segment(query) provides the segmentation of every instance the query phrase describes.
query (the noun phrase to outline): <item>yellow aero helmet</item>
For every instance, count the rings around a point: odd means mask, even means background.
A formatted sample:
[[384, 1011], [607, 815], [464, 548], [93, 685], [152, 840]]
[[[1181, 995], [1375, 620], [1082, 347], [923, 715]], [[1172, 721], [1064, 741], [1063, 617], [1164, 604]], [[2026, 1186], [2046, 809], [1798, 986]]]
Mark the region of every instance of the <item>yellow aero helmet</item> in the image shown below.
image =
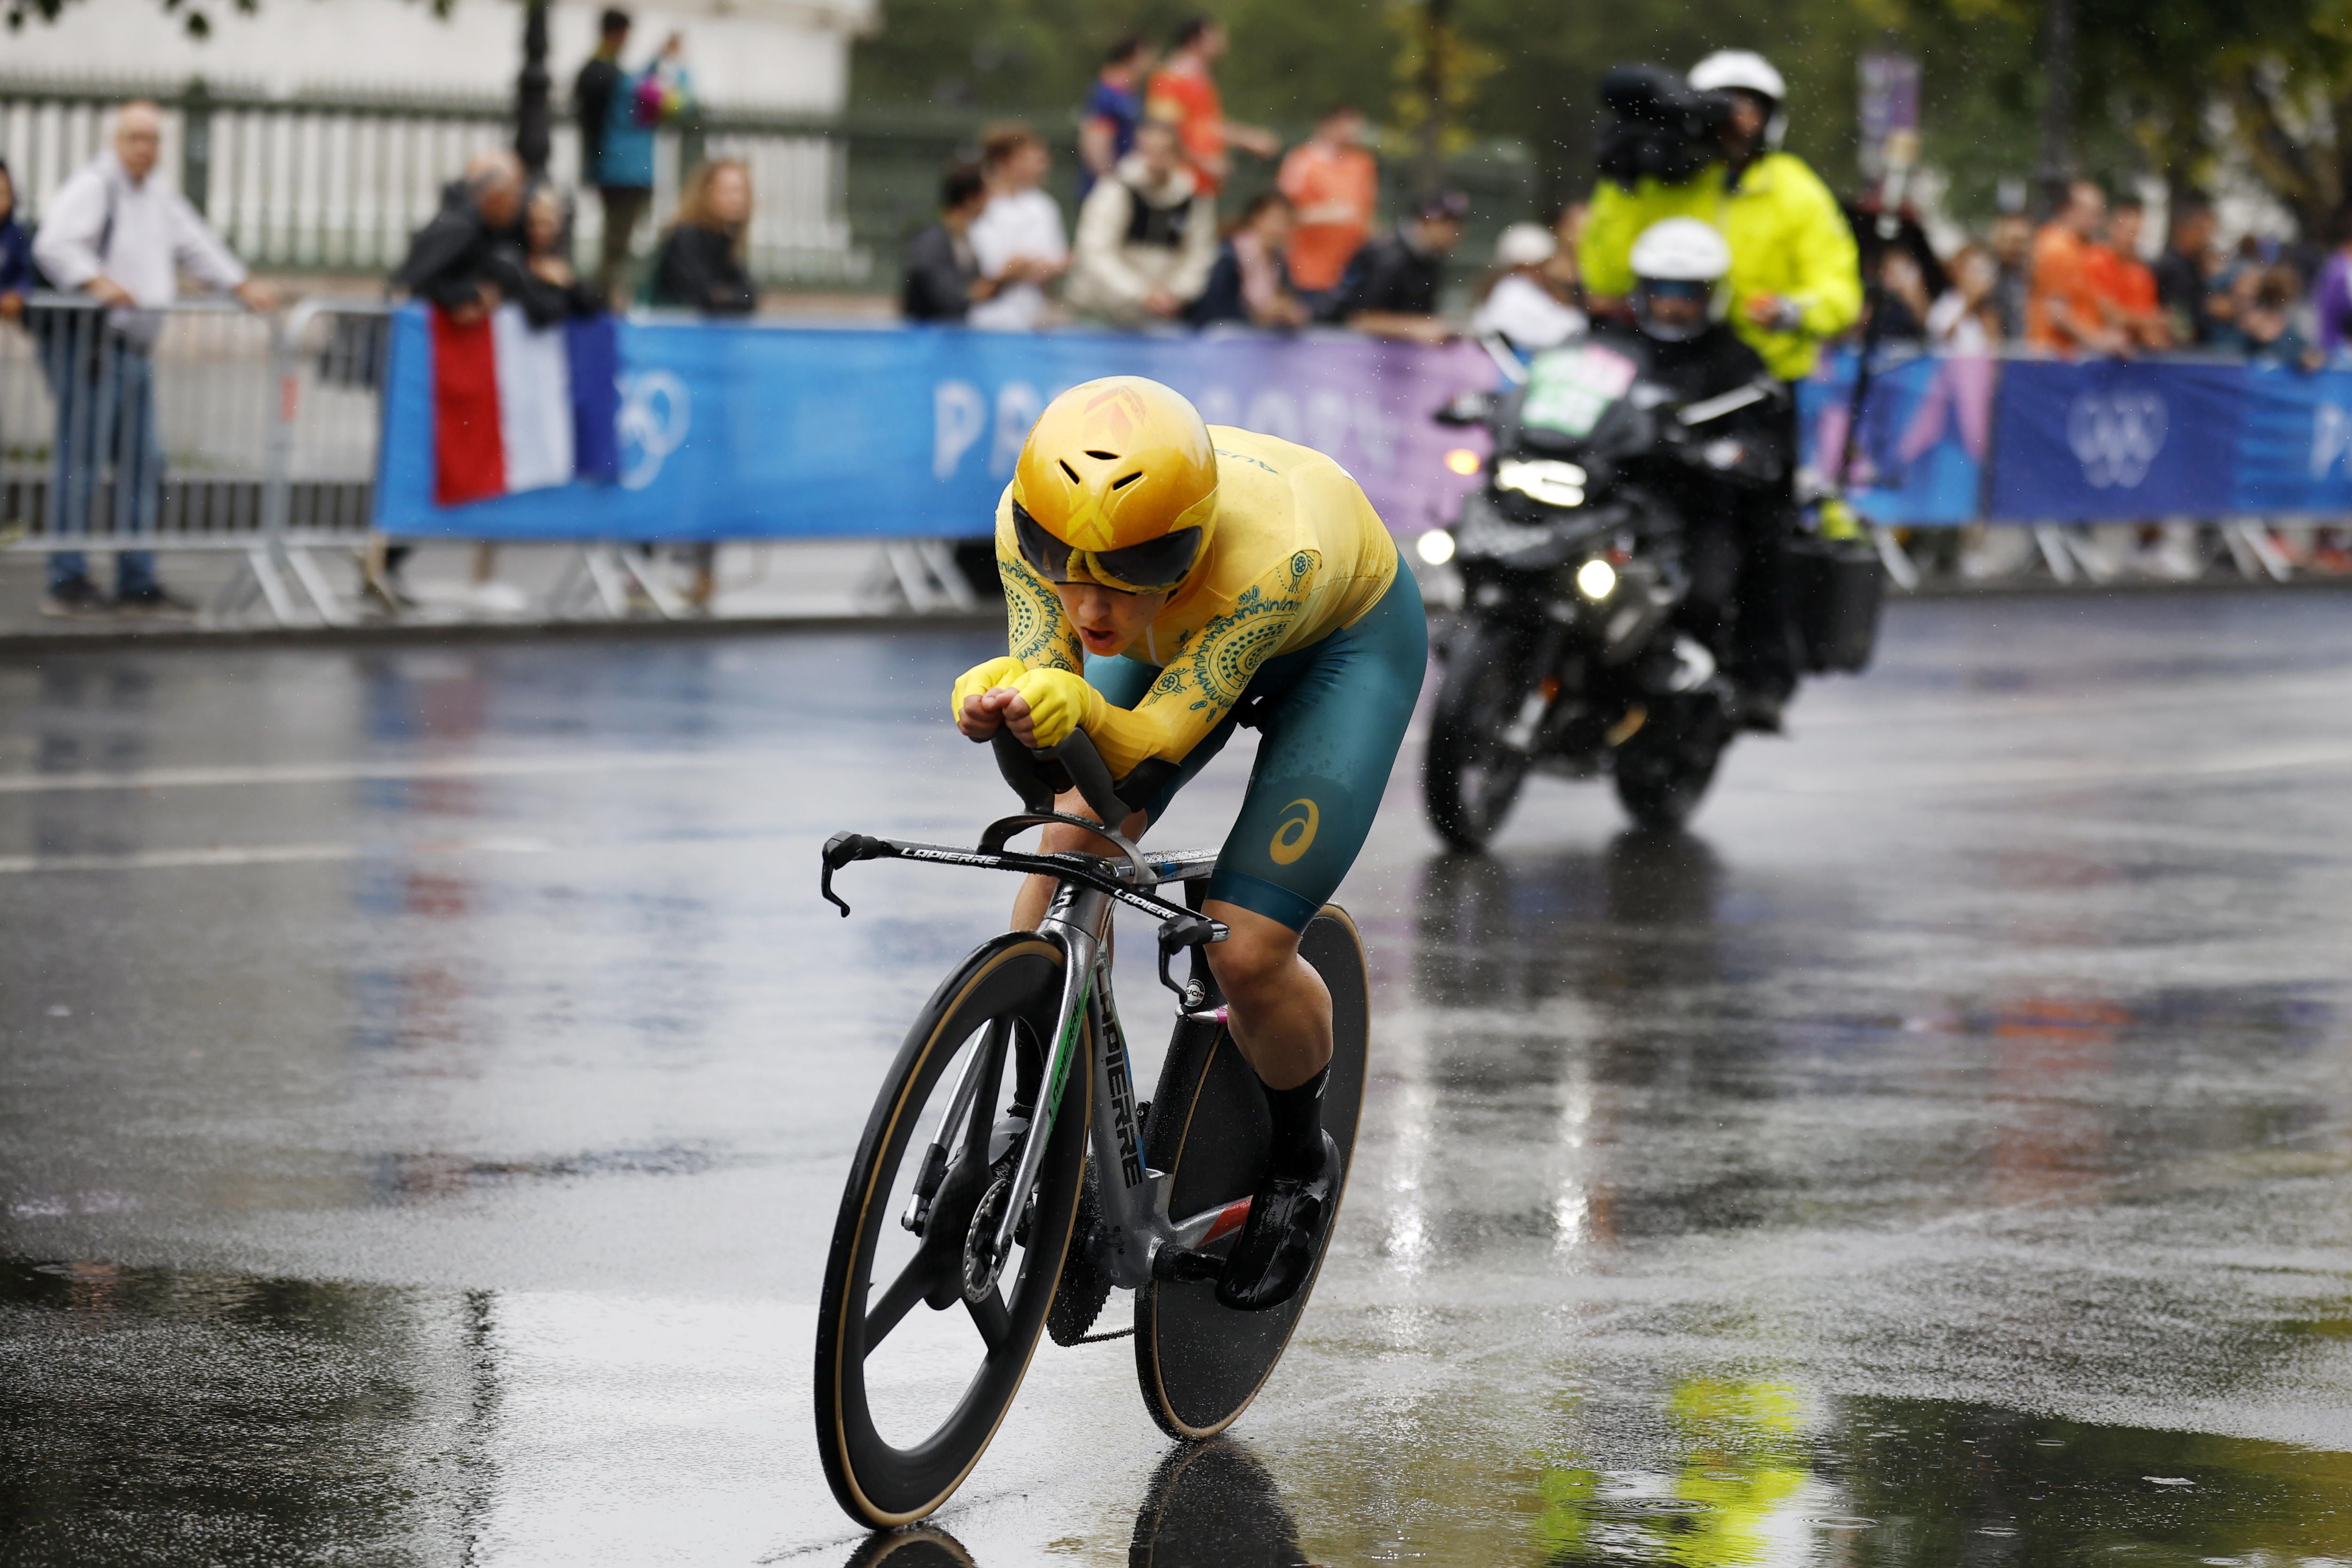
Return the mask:
[[1095, 581], [1125, 592], [1153, 592], [1180, 584], [1202, 557], [1213, 529], [1218, 475], [1207, 427], [1192, 404], [1171, 388], [1144, 377], [1114, 376], [1081, 384], [1052, 400], [1030, 432], [1015, 466], [1010, 506], [1022, 558], [1049, 582]]

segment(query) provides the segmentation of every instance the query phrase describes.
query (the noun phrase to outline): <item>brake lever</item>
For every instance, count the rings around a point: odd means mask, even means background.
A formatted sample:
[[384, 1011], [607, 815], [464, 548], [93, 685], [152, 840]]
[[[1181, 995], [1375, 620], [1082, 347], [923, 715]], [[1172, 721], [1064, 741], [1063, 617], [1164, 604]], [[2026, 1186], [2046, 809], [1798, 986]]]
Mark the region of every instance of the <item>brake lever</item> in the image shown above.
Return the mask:
[[887, 844], [880, 838], [855, 833], [839, 833], [828, 839], [821, 850], [821, 895], [837, 907], [843, 918], [848, 918], [852, 911], [848, 903], [833, 890], [833, 877], [836, 869], [853, 862], [881, 858], [888, 853]]
[[1171, 962], [1177, 951], [1221, 942], [1227, 938], [1230, 930], [1223, 923], [1189, 910], [1163, 921], [1159, 932], [1159, 975], [1162, 984], [1188, 1005], [1192, 1004], [1189, 988], [1174, 980], [1171, 972]]

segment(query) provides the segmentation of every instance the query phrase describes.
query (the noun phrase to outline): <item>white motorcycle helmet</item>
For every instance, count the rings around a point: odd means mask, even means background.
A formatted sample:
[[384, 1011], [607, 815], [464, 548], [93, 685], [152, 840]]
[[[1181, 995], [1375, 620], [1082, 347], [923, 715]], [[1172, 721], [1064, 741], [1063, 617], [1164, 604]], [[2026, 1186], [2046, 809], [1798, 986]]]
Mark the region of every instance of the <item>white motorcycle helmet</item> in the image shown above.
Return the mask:
[[[1632, 302], [1645, 333], [1662, 342], [1683, 342], [1696, 336], [1723, 313], [1723, 284], [1733, 259], [1727, 243], [1717, 228], [1696, 217], [1666, 218], [1644, 229], [1633, 243], [1629, 260], [1635, 282]], [[1650, 309], [1654, 300], [1666, 295], [1702, 302], [1706, 309], [1688, 323], [1659, 321]]]
[[1765, 100], [1768, 107], [1763, 136], [1765, 146], [1777, 152], [1786, 132], [1786, 82], [1781, 74], [1759, 54], [1750, 50], [1725, 49], [1708, 55], [1691, 68], [1686, 79], [1689, 88], [1697, 92], [1745, 91]]

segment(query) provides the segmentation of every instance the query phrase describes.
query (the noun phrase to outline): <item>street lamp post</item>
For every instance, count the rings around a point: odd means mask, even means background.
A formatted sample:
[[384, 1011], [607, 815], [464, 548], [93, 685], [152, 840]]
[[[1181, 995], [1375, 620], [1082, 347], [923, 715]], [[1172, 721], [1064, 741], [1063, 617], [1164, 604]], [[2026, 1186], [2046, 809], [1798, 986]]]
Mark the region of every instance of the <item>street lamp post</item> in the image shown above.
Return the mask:
[[517, 82], [517, 118], [515, 148], [530, 179], [543, 178], [548, 168], [551, 145], [551, 77], [548, 66], [548, 0], [526, 0], [522, 68]]

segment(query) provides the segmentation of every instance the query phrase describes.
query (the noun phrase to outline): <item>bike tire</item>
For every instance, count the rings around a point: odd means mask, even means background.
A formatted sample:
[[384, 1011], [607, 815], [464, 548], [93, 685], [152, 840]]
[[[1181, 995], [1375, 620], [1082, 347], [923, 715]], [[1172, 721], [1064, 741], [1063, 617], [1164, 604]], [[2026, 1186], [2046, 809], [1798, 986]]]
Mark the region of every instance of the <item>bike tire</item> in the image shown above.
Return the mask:
[[[1241, 1415], [1271, 1374], [1307, 1303], [1335, 1229], [1353, 1158], [1366, 1077], [1370, 1004], [1365, 956], [1357, 928], [1343, 909], [1325, 906], [1302, 935], [1300, 952], [1323, 979], [1332, 996], [1335, 1049], [1322, 1119], [1343, 1160], [1342, 1177], [1323, 1249], [1295, 1298], [1277, 1308], [1256, 1312], [1228, 1310], [1216, 1302], [1214, 1283], [1151, 1282], [1137, 1292], [1134, 1337], [1139, 1378], [1146, 1407], [1164, 1433], [1194, 1441], [1221, 1433]], [[1272, 1125], [1259, 1080], [1223, 1026], [1180, 1023], [1163, 1066], [1146, 1132], [1146, 1163], [1171, 1174], [1171, 1215], [1196, 1214], [1254, 1193], [1264, 1175]]]
[[1653, 720], [1620, 747], [1613, 766], [1613, 784], [1621, 805], [1637, 826], [1654, 834], [1680, 831], [1702, 802], [1717, 770], [1725, 743], [1714, 713], [1679, 714], [1670, 711]]
[[[960, 1401], [930, 1435], [905, 1447], [894, 1445], [877, 1429], [865, 1378], [874, 1259], [884, 1225], [896, 1226], [900, 1169], [921, 1133], [925, 1110], [965, 1043], [1001, 1019], [1026, 1026], [1040, 1043], [1049, 1042], [1060, 1003], [1066, 959], [1061, 948], [1032, 933], [1010, 933], [981, 946], [931, 994], [886, 1078], [853, 1159], [824, 1271], [815, 1351], [815, 1415], [820, 1457], [833, 1494], [851, 1518], [874, 1528], [890, 1528], [923, 1518], [950, 1498], [977, 1463], [1011, 1405], [1040, 1338], [1074, 1230], [1090, 1111], [1092, 1074], [1085, 1059], [1073, 1063], [1039, 1173], [1035, 1207], [1016, 1275], [1010, 1261], [993, 1293], [1003, 1309], [998, 1336], [986, 1349]], [[937, 1248], [929, 1268], [943, 1267], [950, 1237], [961, 1258], [959, 1226], [936, 1215], [904, 1278]], [[954, 1192], [978, 1202], [955, 1175], [967, 1146], [950, 1162], [940, 1193], [942, 1210]], [[883, 1331], [882, 1339], [926, 1303], [919, 1296]], [[985, 1162], [988, 1108], [981, 1108], [979, 1158]], [[970, 1180], [984, 1184], [989, 1168], [982, 1163]]]
[[1507, 819], [1531, 765], [1530, 759], [1506, 752], [1501, 738], [1530, 685], [1519, 637], [1507, 626], [1477, 624], [1463, 632], [1448, 661], [1433, 712], [1423, 760], [1423, 803], [1432, 826], [1450, 847], [1466, 852], [1483, 849]]

